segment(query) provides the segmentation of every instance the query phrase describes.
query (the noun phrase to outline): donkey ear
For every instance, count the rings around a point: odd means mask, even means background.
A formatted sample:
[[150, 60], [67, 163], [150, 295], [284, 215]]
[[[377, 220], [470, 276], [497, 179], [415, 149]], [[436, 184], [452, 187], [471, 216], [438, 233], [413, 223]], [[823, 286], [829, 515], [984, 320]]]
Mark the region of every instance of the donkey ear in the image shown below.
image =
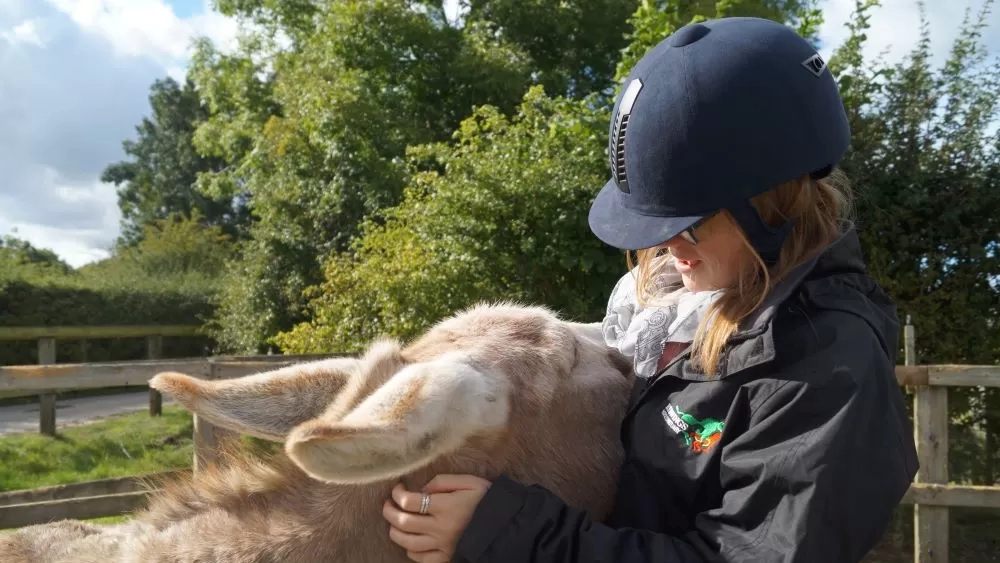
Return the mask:
[[332, 483], [359, 484], [397, 478], [428, 464], [440, 456], [453, 452], [471, 436], [501, 429], [506, 425], [508, 414], [508, 380], [494, 373], [475, 368], [457, 354], [434, 361], [412, 364], [401, 370], [351, 411], [337, 420], [322, 417], [304, 423], [290, 432], [285, 448], [290, 458], [312, 477]]
[[266, 372], [227, 380], [202, 380], [182, 373], [166, 372], [158, 374], [149, 381], [150, 387], [172, 397], [188, 409], [216, 425], [241, 433], [279, 442], [284, 440], [292, 428], [321, 414], [334, 400], [352, 375], [360, 370], [362, 361], [354, 358], [332, 358], [318, 361], [302, 363]]

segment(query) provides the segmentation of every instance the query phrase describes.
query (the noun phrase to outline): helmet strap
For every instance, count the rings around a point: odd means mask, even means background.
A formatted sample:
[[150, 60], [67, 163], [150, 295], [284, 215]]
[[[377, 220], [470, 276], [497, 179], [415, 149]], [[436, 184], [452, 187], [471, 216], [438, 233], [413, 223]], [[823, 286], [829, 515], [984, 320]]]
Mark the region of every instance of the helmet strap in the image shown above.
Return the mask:
[[778, 260], [783, 243], [796, 223], [797, 219], [793, 218], [776, 227], [772, 227], [764, 222], [748, 199], [726, 208], [743, 231], [751, 245], [760, 256], [768, 267], [775, 265]]

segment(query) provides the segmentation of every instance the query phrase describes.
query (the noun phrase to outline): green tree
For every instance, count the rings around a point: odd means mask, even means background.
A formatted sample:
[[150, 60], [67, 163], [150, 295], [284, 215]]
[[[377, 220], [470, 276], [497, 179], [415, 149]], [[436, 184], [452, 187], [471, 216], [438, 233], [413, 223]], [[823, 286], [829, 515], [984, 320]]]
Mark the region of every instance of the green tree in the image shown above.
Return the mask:
[[[9, 236], [0, 241], [0, 326], [45, 326], [167, 324], [199, 324], [211, 314], [221, 272], [233, 244], [219, 226], [206, 226], [201, 217], [186, 218], [178, 213], [166, 219], [155, 219], [142, 226], [143, 232], [135, 245], [114, 247], [110, 257], [74, 269], [48, 250], [36, 248], [25, 241]], [[87, 342], [83, 347], [79, 341], [59, 341], [57, 354], [61, 361], [104, 361], [143, 358], [145, 353], [143, 339], [107, 339]], [[37, 344], [30, 341], [0, 342], [0, 363], [12, 364], [37, 362]], [[212, 341], [199, 336], [167, 339], [163, 352], [168, 357], [188, 357], [202, 354]]]
[[196, 212], [193, 217], [185, 217], [177, 212], [164, 219], [153, 221], [143, 227], [144, 235], [141, 242], [134, 247], [123, 250], [118, 256], [121, 260], [133, 263], [144, 273], [152, 277], [191, 274], [197, 274], [210, 279], [217, 279], [224, 271], [226, 261], [233, 257], [233, 239], [218, 226], [209, 224]]
[[487, 103], [513, 109], [531, 73], [522, 54], [492, 37], [483, 25], [455, 30], [412, 8], [403, 0], [380, 0], [375, 2], [347, 1], [332, 3], [317, 17], [313, 33], [301, 37], [297, 51], [275, 52], [262, 62], [252, 56], [254, 48], [268, 49], [265, 39], [248, 38], [245, 52], [222, 56], [204, 42], [195, 59], [193, 73], [212, 114], [195, 136], [203, 152], [218, 155], [232, 164], [224, 170], [202, 176], [206, 191], [221, 196], [238, 187], [250, 194], [254, 216], [253, 240], [242, 247], [243, 258], [232, 272], [219, 314], [220, 340], [238, 350], [261, 349], [260, 334], [272, 334], [302, 319], [303, 289], [322, 280], [322, 257], [346, 248], [360, 221], [398, 203], [406, 177], [402, 159], [408, 145], [445, 140], [476, 104]]
[[36, 247], [29, 242], [14, 235], [5, 235], [0, 238], [0, 271], [4, 277], [37, 279], [42, 278], [61, 278], [72, 274], [73, 268], [63, 260], [53, 251]]
[[163, 219], [155, 219], [143, 225], [136, 245], [116, 247], [110, 258], [80, 267], [79, 272], [84, 281], [95, 287], [163, 287], [201, 295], [210, 300], [220, 288], [220, 280], [235, 252], [235, 242], [220, 226], [208, 224], [197, 210], [190, 218], [176, 211]]
[[[862, 60], [859, 54], [864, 41], [848, 42], [831, 62], [849, 104], [854, 138], [844, 166], [859, 190], [858, 214], [864, 228], [863, 237], [873, 269], [900, 304], [902, 314], [912, 314], [921, 335], [923, 361], [970, 363], [994, 361], [1000, 338], [990, 326], [996, 318], [1000, 297], [995, 281], [1000, 272], [1000, 258], [996, 251], [1000, 233], [1000, 215], [990, 211], [1000, 209], [1000, 155], [995, 127], [1000, 114], [1000, 65], [990, 64], [981, 40], [992, 0], [987, 0], [977, 18], [967, 17], [941, 69], [931, 68], [931, 39], [924, 19], [920, 41], [902, 62], [895, 64]], [[858, 8], [866, 13], [878, 3], [858, 1]], [[862, 38], [866, 23], [854, 32]], [[867, 18], [863, 12], [856, 21]]]
[[592, 93], [606, 91], [613, 83], [615, 66], [623, 49], [629, 44], [630, 17], [639, 5], [639, 0], [468, 0], [466, 22], [485, 25], [523, 53], [529, 58], [533, 74], [532, 84], [540, 85], [551, 95], [562, 95], [580, 99]]
[[198, 211], [209, 223], [222, 227], [227, 233], [236, 236], [246, 227], [247, 217], [245, 202], [236, 193], [217, 198], [207, 196], [197, 188], [198, 173], [222, 169], [224, 165], [222, 159], [202, 156], [191, 142], [196, 125], [208, 115], [191, 83], [187, 81], [183, 87], [170, 77], [153, 82], [149, 98], [152, 115], [143, 119], [136, 128], [137, 139], [123, 141], [123, 148], [129, 159], [109, 165], [102, 171], [101, 180], [118, 186], [118, 204], [122, 214], [122, 234], [118, 243], [128, 246], [140, 241], [144, 225], [178, 212], [188, 215]]
[[[852, 34], [829, 63], [837, 75], [851, 119], [854, 140], [844, 165], [859, 193], [857, 215], [870, 268], [898, 304], [901, 317], [911, 316], [917, 335], [919, 363], [995, 364], [1000, 356], [1000, 332], [996, 330], [1000, 308], [1000, 253], [1000, 136], [995, 130], [1000, 113], [1000, 58], [990, 61], [982, 41], [993, 0], [986, 0], [977, 15], [967, 12], [948, 56], [940, 68], [932, 68], [931, 41], [926, 18], [922, 19], [921, 38], [901, 63], [892, 64], [863, 58], [869, 15], [879, 2], [858, 0], [850, 28]], [[1000, 434], [1000, 393], [972, 388], [949, 390], [953, 415], [953, 478], [993, 484], [1000, 476], [997, 460], [997, 438]]]
[[[525, 57], [533, 71], [532, 84], [542, 85], [547, 92], [582, 97], [609, 87], [621, 49], [627, 46], [628, 16], [636, 10], [639, 0], [459, 0], [464, 15], [459, 22], [447, 22], [443, 0], [410, 0], [407, 4], [411, 10], [422, 14], [437, 27], [449, 25], [458, 29], [485, 29], [486, 33], [515, 48]], [[217, 0], [217, 6], [222, 13], [251, 21], [257, 28], [266, 30], [269, 38], [279, 33], [287, 37], [297, 52], [317, 31], [317, 21], [334, 7], [338, 0]]]
[[289, 39], [294, 47], [315, 31], [315, 19], [331, 0], [215, 0], [215, 7], [221, 14], [251, 23], [266, 36], [273, 39], [279, 34]]
[[603, 310], [608, 288], [622, 272], [622, 255], [599, 242], [589, 232], [586, 216], [594, 192], [606, 181], [606, 159], [602, 148], [608, 115], [592, 111], [586, 101], [546, 97], [539, 86], [531, 89], [512, 119], [490, 105], [478, 109], [456, 132], [455, 143], [436, 143], [411, 149], [409, 161], [413, 172], [401, 205], [386, 211], [385, 223], [366, 222], [364, 233], [350, 251], [338, 255], [326, 265], [326, 281], [313, 292], [313, 320], [274, 340], [287, 351], [356, 350], [383, 333], [410, 338], [447, 314], [481, 301], [508, 300], [547, 304], [570, 318], [592, 319]]

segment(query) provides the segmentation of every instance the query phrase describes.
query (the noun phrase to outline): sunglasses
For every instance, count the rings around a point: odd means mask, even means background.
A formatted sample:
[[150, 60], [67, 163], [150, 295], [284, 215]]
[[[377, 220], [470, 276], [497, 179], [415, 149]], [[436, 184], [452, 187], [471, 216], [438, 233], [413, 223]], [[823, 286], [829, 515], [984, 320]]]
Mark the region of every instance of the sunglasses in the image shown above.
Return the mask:
[[692, 245], [698, 244], [698, 239], [695, 233], [696, 230], [715, 215], [714, 213], [704, 217], [685, 229], [678, 235], [687, 242]]

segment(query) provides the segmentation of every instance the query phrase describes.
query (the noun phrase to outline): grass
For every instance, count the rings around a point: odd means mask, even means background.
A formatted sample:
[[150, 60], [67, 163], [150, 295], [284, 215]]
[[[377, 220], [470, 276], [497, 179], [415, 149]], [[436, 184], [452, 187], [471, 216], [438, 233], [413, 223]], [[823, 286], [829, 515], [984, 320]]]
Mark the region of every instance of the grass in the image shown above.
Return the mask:
[[0, 436], [0, 491], [17, 490], [100, 479], [120, 477], [190, 467], [193, 453], [192, 436], [193, 427], [190, 412], [178, 406], [164, 405], [162, 416], [152, 417], [145, 411], [110, 418], [84, 425], [65, 428], [52, 437], [31, 433]]
[[98, 525], [110, 525], [127, 522], [131, 518], [125, 514], [121, 516], [113, 516], [107, 517], [88, 520], [84, 520], [87, 522]]

